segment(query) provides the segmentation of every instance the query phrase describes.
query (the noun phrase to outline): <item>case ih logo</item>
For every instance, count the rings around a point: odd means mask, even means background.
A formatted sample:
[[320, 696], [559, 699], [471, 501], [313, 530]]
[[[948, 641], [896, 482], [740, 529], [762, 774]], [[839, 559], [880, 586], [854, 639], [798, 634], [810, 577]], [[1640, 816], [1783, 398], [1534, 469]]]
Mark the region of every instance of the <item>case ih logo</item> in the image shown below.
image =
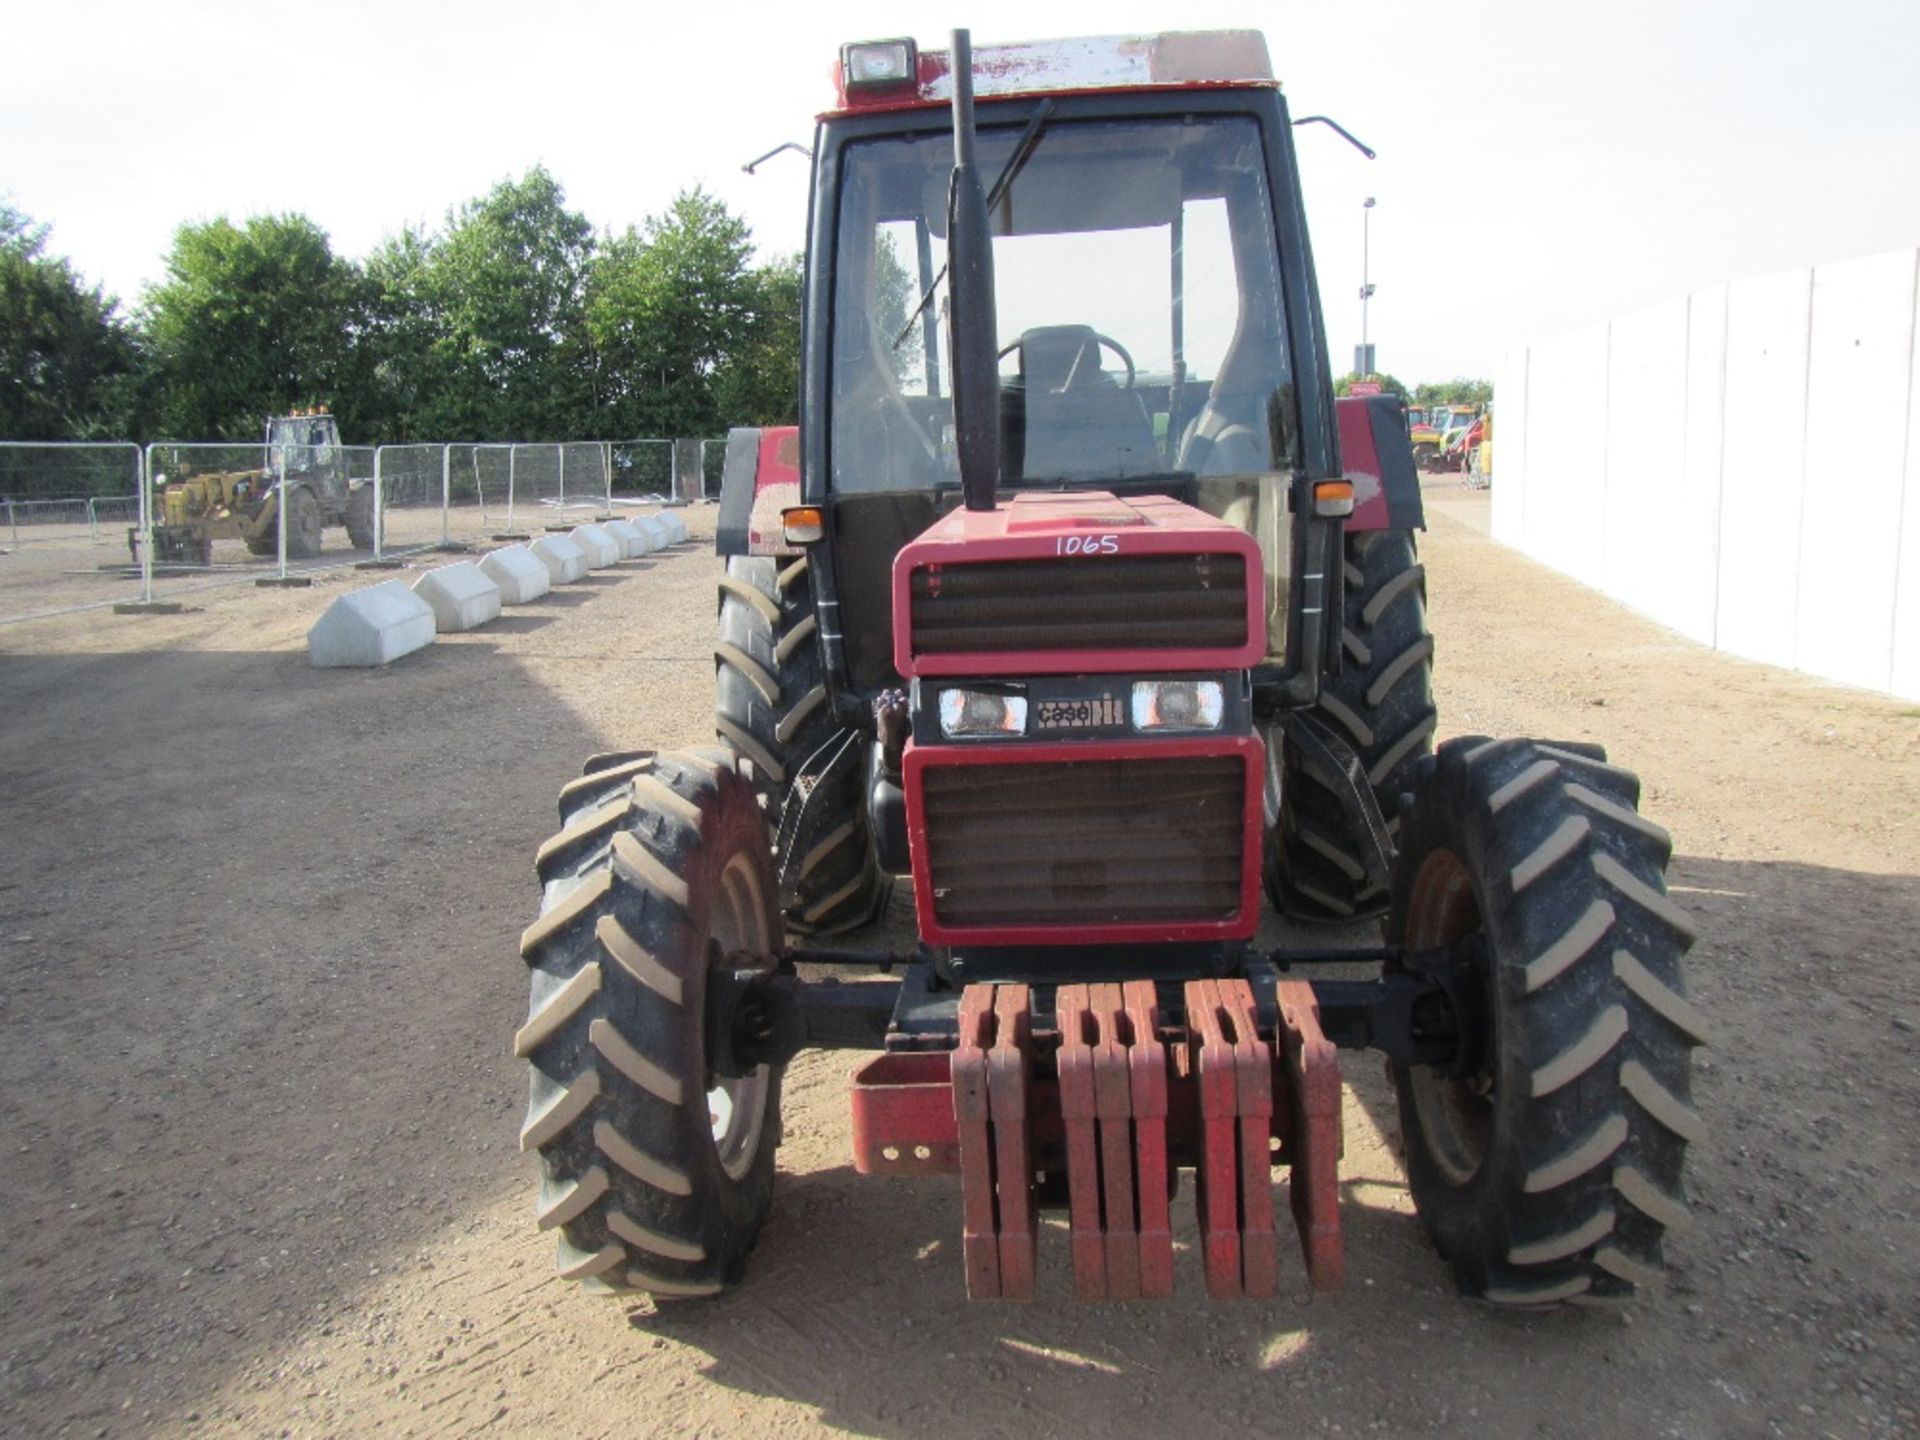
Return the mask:
[[1085, 699], [1042, 701], [1036, 708], [1036, 728], [1042, 730], [1117, 727], [1126, 723], [1126, 715], [1121, 700], [1111, 693]]

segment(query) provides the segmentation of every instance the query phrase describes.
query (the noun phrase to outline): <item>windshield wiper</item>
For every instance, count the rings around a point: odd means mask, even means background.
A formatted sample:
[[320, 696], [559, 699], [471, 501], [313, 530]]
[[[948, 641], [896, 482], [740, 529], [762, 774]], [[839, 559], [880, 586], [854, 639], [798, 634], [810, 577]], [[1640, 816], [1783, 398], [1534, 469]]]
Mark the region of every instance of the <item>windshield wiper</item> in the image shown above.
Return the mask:
[[[1054, 99], [1049, 97], [1042, 100], [1030, 118], [1020, 138], [986, 195], [986, 207], [989, 212], [997, 205], [1031, 156], [1055, 107]], [[915, 323], [925, 311], [947, 273], [947, 266], [944, 261], [890, 347], [897, 350], [911, 332]]]

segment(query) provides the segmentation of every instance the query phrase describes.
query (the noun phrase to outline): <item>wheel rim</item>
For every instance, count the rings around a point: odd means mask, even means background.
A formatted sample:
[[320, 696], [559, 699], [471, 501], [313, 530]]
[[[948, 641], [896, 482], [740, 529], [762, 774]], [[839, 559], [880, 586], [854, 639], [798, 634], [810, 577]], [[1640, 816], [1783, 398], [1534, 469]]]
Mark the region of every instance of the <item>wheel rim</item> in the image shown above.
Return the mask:
[[[1430, 1066], [1418, 1065], [1407, 1070], [1407, 1084], [1429, 1155], [1448, 1182], [1459, 1187], [1477, 1175], [1489, 1152], [1493, 1119], [1494, 1085], [1491, 1073], [1469, 1078], [1442, 1077]], [[1467, 868], [1457, 855], [1445, 849], [1429, 853], [1413, 883], [1404, 943], [1411, 953], [1451, 946], [1484, 927]]]
[[[765, 1122], [770, 1081], [769, 1067], [762, 1065], [745, 1077], [708, 1076], [707, 1105], [713, 1140], [722, 1167], [731, 1179], [738, 1181], [751, 1169], [759, 1153]], [[759, 957], [770, 953], [766, 900], [759, 871], [746, 853], [734, 856], [721, 874], [711, 922], [711, 936], [723, 956], [745, 952]]]

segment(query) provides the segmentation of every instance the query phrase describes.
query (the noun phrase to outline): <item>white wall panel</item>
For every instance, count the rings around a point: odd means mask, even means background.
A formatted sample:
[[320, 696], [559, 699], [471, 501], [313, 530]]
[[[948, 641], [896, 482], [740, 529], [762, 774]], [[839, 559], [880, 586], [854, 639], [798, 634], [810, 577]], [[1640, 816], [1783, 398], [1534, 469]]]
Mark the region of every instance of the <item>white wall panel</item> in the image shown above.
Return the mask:
[[1900, 546], [1899, 526], [1907, 445], [1907, 411], [1912, 379], [1915, 254], [1899, 252], [1819, 267], [1814, 276], [1807, 402], [1806, 481], [1802, 502], [1795, 666], [1860, 686], [1885, 689], [1891, 685], [1895, 599]]
[[1714, 645], [1718, 600], [1728, 287], [1724, 285], [1696, 293], [1688, 298], [1686, 370], [1686, 416], [1682, 445], [1681, 486], [1671, 505], [1675, 532], [1685, 537], [1683, 561], [1667, 578], [1673, 594], [1666, 622], [1693, 640]]
[[1601, 589], [1664, 623], [1675, 624], [1673, 575], [1689, 563], [1692, 538], [1681, 533], [1670, 505], [1682, 487], [1687, 398], [1687, 303], [1678, 299], [1615, 320], [1610, 329], [1605, 446]]
[[1920, 701], [1920, 297], [1916, 297], [1916, 344], [1909, 382], [1900, 547], [1892, 639], [1893, 645], [1891, 690], [1897, 696]]
[[1590, 585], [1601, 585], [1602, 557], [1601, 537], [1605, 500], [1604, 444], [1606, 431], [1608, 328], [1602, 324], [1532, 346], [1528, 387], [1527, 475], [1522, 522], [1524, 547], [1537, 558]]
[[1804, 468], [1810, 272], [1799, 271], [1736, 282], [1729, 289], [1718, 599], [1717, 644], [1730, 652], [1782, 666], [1794, 665], [1799, 575], [1799, 532]]

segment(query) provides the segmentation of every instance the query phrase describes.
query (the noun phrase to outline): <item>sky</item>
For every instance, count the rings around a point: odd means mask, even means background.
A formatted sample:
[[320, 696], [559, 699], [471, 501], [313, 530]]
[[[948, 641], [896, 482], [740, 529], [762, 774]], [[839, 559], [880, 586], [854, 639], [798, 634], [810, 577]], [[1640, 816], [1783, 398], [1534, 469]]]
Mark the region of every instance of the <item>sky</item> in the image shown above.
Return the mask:
[[741, 164], [785, 140], [807, 143], [842, 41], [908, 34], [940, 48], [951, 25], [969, 25], [976, 43], [1166, 29], [1261, 28], [1295, 114], [1328, 113], [1380, 152], [1371, 163], [1323, 126], [1296, 130], [1331, 352], [1346, 358], [1359, 338], [1363, 199], [1376, 197], [1369, 224], [1370, 331], [1382, 368], [1409, 382], [1490, 375], [1506, 350], [1726, 280], [1920, 244], [1920, 5], [1910, 0], [1615, 0], [1603, 5], [1474, 0], [1454, 4], [1370, 3], [1002, 3], [646, 3], [365, 0], [0, 0], [0, 29], [10, 53], [0, 97], [0, 196], [52, 228], [49, 248], [130, 306], [159, 277], [174, 227], [188, 220], [299, 210], [327, 230], [337, 251], [357, 258], [406, 224], [440, 225], [449, 209], [542, 162], [596, 227], [619, 230], [665, 208], [677, 191], [701, 183], [747, 220], [763, 255], [803, 249], [807, 163], [788, 152], [747, 177]]

